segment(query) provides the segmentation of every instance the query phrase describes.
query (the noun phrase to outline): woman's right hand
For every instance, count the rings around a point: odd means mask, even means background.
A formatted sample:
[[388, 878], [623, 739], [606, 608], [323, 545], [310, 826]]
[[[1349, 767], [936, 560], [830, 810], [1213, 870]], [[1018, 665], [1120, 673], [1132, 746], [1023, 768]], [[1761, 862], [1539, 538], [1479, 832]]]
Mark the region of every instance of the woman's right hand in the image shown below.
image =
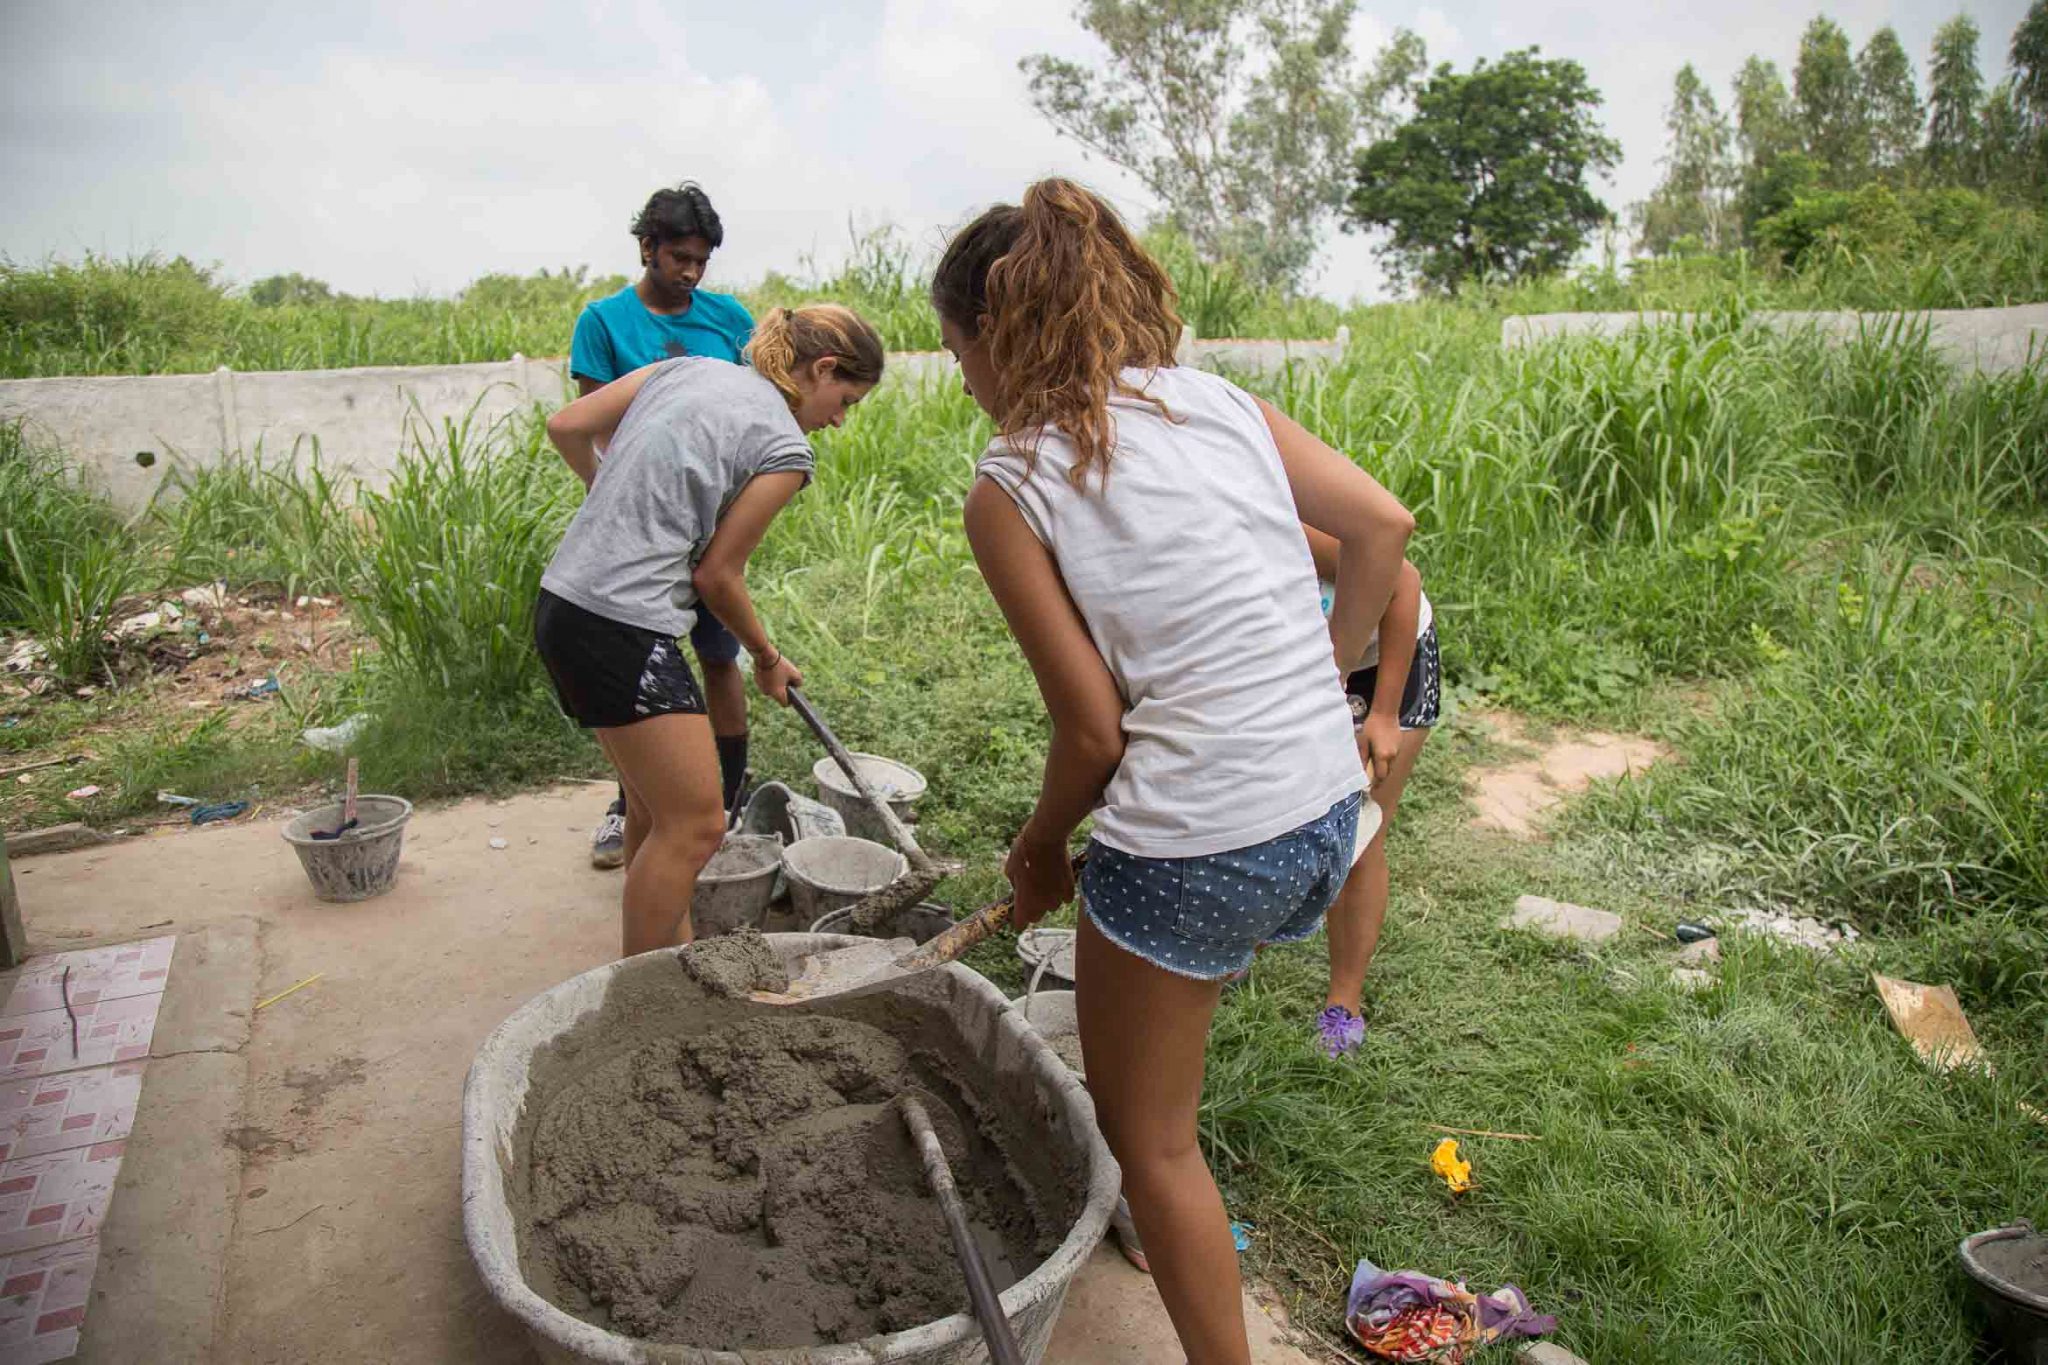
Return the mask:
[[772, 663], [764, 666], [757, 660], [754, 669], [754, 676], [757, 687], [764, 695], [785, 706], [789, 705], [788, 689], [793, 686], [803, 686], [803, 675], [786, 657], [778, 652]]

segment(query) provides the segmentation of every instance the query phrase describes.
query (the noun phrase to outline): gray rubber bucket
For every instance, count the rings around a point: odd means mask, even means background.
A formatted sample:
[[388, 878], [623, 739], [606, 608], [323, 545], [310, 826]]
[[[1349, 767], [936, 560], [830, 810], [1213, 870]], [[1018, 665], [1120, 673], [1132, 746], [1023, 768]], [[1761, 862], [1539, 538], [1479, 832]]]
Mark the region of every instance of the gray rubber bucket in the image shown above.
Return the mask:
[[[879, 926], [875, 937], [890, 939], [908, 937], [920, 944], [927, 942], [953, 925], [954, 919], [949, 909], [934, 902], [925, 902], [899, 911]], [[810, 926], [810, 932], [824, 934], [853, 934], [851, 905], [826, 913]]]
[[[463, 1099], [462, 1219], [469, 1249], [491, 1298], [527, 1326], [541, 1361], [651, 1365], [976, 1365], [989, 1359], [977, 1326], [965, 1311], [900, 1332], [832, 1346], [735, 1352], [665, 1345], [623, 1336], [584, 1322], [543, 1299], [521, 1275], [515, 1215], [507, 1191], [514, 1139], [529, 1085], [529, 1065], [536, 1051], [602, 1005], [607, 988], [622, 971], [672, 970], [664, 949], [587, 971], [527, 1002], [485, 1040], [468, 1073]], [[1071, 1282], [1103, 1236], [1119, 1195], [1120, 1173], [1099, 1133], [1086, 1089], [986, 978], [956, 963], [909, 979], [889, 992], [934, 1007], [956, 1028], [960, 1041], [1004, 1088], [1003, 1108], [1028, 1126], [1051, 1158], [1086, 1173], [1078, 1210], [1054, 1253], [1000, 1296], [1027, 1361], [1041, 1362]], [[791, 967], [810, 953], [869, 941], [833, 935], [770, 934], [767, 942]]]
[[782, 845], [780, 835], [728, 834], [722, 844], [698, 876], [691, 904], [691, 924], [695, 937], [709, 937], [727, 933], [741, 927], [760, 927], [771, 901], [781, 869]]
[[1078, 1076], [1083, 1073], [1081, 1059], [1075, 991], [1068, 989], [1029, 991], [1011, 1002], [1025, 1022], [1043, 1037]]
[[780, 835], [784, 844], [789, 845], [807, 838], [841, 836], [848, 833], [844, 820], [837, 811], [822, 803], [800, 794], [780, 782], [769, 782], [757, 787], [751, 796], [739, 822], [739, 829], [747, 834]]
[[865, 839], [842, 836], [804, 839], [784, 849], [783, 869], [793, 908], [800, 923], [810, 924], [829, 912], [849, 905], [888, 885], [909, 868], [906, 859], [895, 850]]
[[380, 896], [392, 887], [401, 853], [404, 831], [413, 809], [408, 801], [393, 795], [360, 795], [357, 802], [358, 826], [334, 840], [314, 840], [313, 832], [332, 830], [341, 824], [343, 803], [337, 801], [300, 814], [286, 825], [282, 836], [294, 849], [318, 899], [330, 902], [357, 902]]
[[[828, 756], [815, 762], [812, 772], [822, 801], [842, 816], [849, 834], [892, 847], [891, 836], [881, 820], [859, 795], [833, 758]], [[869, 785], [888, 803], [896, 815], [907, 823], [911, 821], [913, 803], [925, 794], [927, 781], [916, 769], [885, 757], [856, 752], [850, 755]]]

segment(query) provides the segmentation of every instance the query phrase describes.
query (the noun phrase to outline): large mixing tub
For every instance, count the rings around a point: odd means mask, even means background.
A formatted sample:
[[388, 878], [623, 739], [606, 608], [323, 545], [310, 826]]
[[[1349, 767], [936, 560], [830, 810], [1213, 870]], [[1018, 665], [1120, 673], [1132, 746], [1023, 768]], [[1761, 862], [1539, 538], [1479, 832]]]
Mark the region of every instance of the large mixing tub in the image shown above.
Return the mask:
[[[487, 1038], [468, 1072], [463, 1105], [463, 1198], [465, 1237], [484, 1281], [496, 1301], [526, 1324], [542, 1360], [550, 1365], [584, 1361], [658, 1365], [877, 1365], [881, 1362], [966, 1365], [989, 1360], [978, 1329], [965, 1311], [915, 1328], [839, 1345], [739, 1352], [660, 1344], [621, 1335], [584, 1322], [545, 1300], [527, 1284], [520, 1270], [516, 1216], [506, 1191], [514, 1137], [529, 1086], [529, 1064], [537, 1050], [600, 1006], [614, 976], [655, 953], [587, 971], [526, 1003]], [[1070, 1282], [1101, 1238], [1116, 1203], [1121, 1176], [1095, 1125], [1092, 1105], [1081, 1083], [993, 986], [977, 973], [954, 963], [900, 988], [939, 1008], [964, 1044], [995, 1078], [1012, 1108], [1025, 1108], [1043, 1140], [1088, 1173], [1076, 1216], [1053, 1254], [1000, 1296], [1028, 1360], [1042, 1359]], [[776, 953], [790, 964], [815, 951], [869, 941], [840, 935], [767, 934]]]

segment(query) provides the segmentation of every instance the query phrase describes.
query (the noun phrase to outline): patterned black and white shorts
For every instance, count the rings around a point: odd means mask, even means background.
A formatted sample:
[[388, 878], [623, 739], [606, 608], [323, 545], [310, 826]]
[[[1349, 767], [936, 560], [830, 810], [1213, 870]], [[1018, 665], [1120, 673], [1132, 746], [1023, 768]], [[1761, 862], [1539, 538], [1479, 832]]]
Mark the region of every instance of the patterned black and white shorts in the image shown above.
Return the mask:
[[[1434, 728], [1439, 718], [1441, 689], [1439, 649], [1433, 622], [1417, 640], [1414, 656], [1403, 691], [1398, 719], [1401, 730]], [[1364, 708], [1354, 705], [1354, 714], [1361, 723], [1369, 710], [1378, 680], [1377, 665], [1354, 671], [1347, 680], [1347, 693], [1364, 701]]]
[[538, 652], [551, 677], [563, 712], [584, 728], [617, 728], [661, 714], [706, 714], [702, 692], [675, 638], [598, 615], [542, 589], [536, 605], [534, 629]]

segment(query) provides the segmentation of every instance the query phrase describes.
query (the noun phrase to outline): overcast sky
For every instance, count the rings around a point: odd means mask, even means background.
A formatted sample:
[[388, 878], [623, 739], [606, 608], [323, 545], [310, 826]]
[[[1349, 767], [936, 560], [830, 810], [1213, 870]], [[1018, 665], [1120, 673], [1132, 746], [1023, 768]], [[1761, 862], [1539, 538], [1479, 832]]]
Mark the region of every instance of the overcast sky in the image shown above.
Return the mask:
[[[843, 255], [849, 224], [899, 223], [926, 249], [975, 209], [1052, 170], [1083, 177], [1141, 218], [1149, 206], [1138, 186], [1059, 138], [1028, 106], [1016, 59], [1042, 49], [1085, 58], [1094, 49], [1067, 0], [749, 0], [745, 3], [633, 0], [445, 6], [426, 0], [326, 6], [0, 0], [0, 253], [18, 263], [91, 251], [182, 253], [244, 281], [295, 269], [356, 293], [450, 292], [481, 273], [585, 264], [602, 273], [636, 268], [626, 225], [652, 188], [689, 176], [706, 185], [728, 226], [712, 275], [731, 284]], [[1616, 212], [1654, 185], [1671, 76], [1688, 59], [1721, 93], [1748, 53], [1773, 57], [1788, 74], [1811, 6], [1766, 0], [1667, 0], [1563, 6], [1492, 0], [1443, 0], [1438, 5], [1362, 4], [1354, 38], [1370, 52], [1398, 25], [1421, 32], [1432, 57], [1459, 65], [1529, 44], [1584, 63], [1627, 159], [1602, 193]], [[1984, 29], [1983, 70], [1995, 81], [2026, 0], [1838, 0], [1828, 8], [1859, 46], [1877, 26], [1893, 24], [1921, 71], [1934, 29], [1961, 8]], [[1368, 244], [1332, 233], [1316, 286], [1339, 297], [1378, 291]]]

